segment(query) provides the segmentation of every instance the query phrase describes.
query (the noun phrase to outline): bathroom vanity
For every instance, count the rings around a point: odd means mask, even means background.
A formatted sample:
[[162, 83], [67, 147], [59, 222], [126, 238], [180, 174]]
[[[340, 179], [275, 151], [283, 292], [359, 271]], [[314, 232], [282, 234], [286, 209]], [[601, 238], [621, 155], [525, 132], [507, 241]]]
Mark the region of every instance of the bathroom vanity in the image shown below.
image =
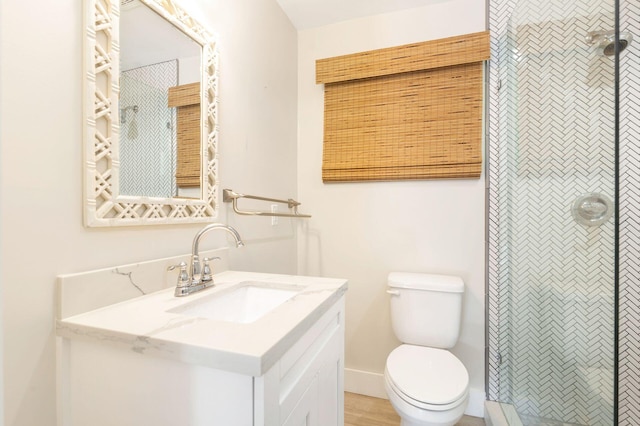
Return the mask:
[[[61, 309], [57, 330], [58, 340], [59, 424], [73, 426], [152, 425], [156, 426], [201, 425], [245, 426], [254, 425], [310, 425], [327, 426], [343, 424], [344, 294], [348, 285], [346, 280], [230, 271], [215, 274], [216, 286], [186, 297], [174, 297], [173, 287], [69, 316]], [[70, 293], [63, 280], [58, 280], [62, 303]]]

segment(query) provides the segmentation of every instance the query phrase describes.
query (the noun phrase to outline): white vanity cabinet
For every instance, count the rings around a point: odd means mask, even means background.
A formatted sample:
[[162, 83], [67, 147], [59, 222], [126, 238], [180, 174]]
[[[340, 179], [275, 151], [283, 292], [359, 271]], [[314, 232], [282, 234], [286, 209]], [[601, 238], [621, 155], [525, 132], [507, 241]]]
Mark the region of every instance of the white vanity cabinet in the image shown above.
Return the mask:
[[343, 391], [344, 349], [344, 297], [322, 317], [264, 376], [255, 379], [256, 402], [256, 412], [255, 425], [281, 425], [292, 426], [309, 425], [326, 426], [343, 424], [344, 398]]
[[[305, 320], [294, 325], [278, 342], [280, 349], [266, 352], [259, 358], [263, 374], [245, 374], [255, 367], [244, 357], [220, 351], [210, 351], [193, 343], [180, 345], [181, 331], [192, 330], [198, 321], [175, 324], [164, 325], [144, 335], [131, 336], [116, 330], [102, 330], [88, 320], [74, 318], [58, 322], [58, 424], [64, 426], [139, 426], [143, 425], [164, 426], [303, 426], [342, 426], [344, 422], [343, 370], [344, 366], [344, 286], [325, 299], [323, 307], [304, 313]], [[216, 333], [216, 339], [226, 336], [229, 347], [243, 348], [248, 342], [233, 342], [233, 338], [246, 339], [252, 324], [236, 324]], [[252, 335], [255, 345], [273, 336], [262, 333]], [[202, 339], [209, 338], [205, 327], [197, 330]], [[270, 327], [269, 318], [265, 317], [261, 327]], [[295, 316], [296, 307], [292, 302], [290, 315]], [[96, 321], [97, 316], [106, 314], [98, 312], [91, 320]], [[272, 327], [280, 325], [275, 317]]]

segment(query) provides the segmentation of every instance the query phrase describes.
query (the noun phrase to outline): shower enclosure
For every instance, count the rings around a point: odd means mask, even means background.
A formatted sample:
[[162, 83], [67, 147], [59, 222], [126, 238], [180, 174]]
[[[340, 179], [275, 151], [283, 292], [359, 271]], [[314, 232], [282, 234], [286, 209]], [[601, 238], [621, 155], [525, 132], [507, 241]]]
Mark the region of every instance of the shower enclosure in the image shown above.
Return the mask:
[[492, 59], [490, 64], [488, 166], [488, 310], [487, 399], [500, 402], [512, 425], [589, 425], [640, 424], [637, 381], [623, 379], [639, 377], [638, 325], [638, 257], [638, 191], [640, 176], [632, 154], [640, 152], [638, 130], [628, 111], [640, 111], [637, 87], [623, 84], [625, 67], [640, 73], [637, 43], [638, 5], [622, 5], [613, 0], [490, 0]]

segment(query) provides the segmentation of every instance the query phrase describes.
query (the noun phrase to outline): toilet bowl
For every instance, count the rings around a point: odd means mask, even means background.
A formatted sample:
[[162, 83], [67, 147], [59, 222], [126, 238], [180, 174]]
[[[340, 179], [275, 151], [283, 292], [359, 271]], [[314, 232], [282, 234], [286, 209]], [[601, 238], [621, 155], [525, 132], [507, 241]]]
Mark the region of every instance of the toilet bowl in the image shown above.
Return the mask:
[[392, 352], [388, 357], [384, 375], [386, 392], [392, 405], [402, 420], [402, 426], [438, 426], [454, 425], [463, 415], [468, 402], [468, 387], [469, 379], [467, 371], [461, 362], [452, 354], [446, 350], [410, 345], [401, 345]]
[[394, 332], [403, 344], [392, 351], [387, 359], [384, 377], [386, 391], [392, 405], [401, 418], [401, 426], [452, 426], [464, 415], [469, 397], [469, 375], [463, 364], [448, 349], [454, 346], [458, 339], [461, 319], [462, 297], [464, 285], [460, 277], [396, 272], [389, 275], [389, 287], [392, 325]]

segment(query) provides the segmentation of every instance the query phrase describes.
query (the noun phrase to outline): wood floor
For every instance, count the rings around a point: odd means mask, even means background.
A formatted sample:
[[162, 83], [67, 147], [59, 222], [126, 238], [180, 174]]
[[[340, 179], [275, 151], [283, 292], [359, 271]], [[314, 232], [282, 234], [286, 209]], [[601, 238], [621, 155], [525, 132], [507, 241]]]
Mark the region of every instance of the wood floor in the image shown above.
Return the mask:
[[[384, 399], [370, 397], [353, 393], [345, 392], [345, 426], [400, 426], [400, 417], [398, 416], [388, 400]], [[456, 426], [485, 426], [484, 420], [479, 418], [464, 416]]]

